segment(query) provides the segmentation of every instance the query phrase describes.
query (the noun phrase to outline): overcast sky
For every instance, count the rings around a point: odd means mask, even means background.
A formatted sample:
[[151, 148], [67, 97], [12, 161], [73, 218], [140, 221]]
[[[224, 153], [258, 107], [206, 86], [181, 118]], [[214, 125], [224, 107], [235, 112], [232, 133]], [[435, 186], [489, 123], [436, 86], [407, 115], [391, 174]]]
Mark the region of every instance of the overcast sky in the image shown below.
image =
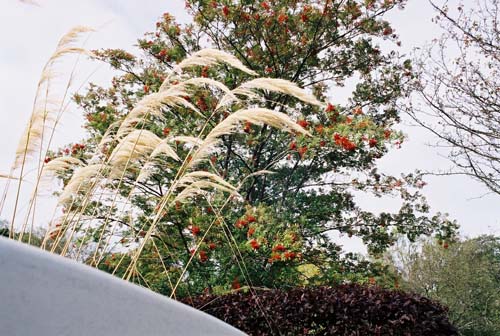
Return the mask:
[[[183, 21], [188, 20], [182, 0], [148, 0], [144, 1], [120, 0], [38, 0], [39, 6], [25, 5], [16, 0], [0, 0], [0, 143], [0, 173], [8, 172], [12, 162], [19, 137], [29, 117], [38, 79], [43, 66], [53, 51], [59, 38], [76, 25], [84, 25], [99, 29], [91, 37], [86, 46], [91, 49], [103, 47], [129, 49], [144, 32], [152, 30], [157, 19], [163, 12], [170, 12]], [[463, 235], [472, 236], [485, 233], [500, 233], [500, 197], [493, 195], [482, 196], [488, 192], [481, 185], [466, 177], [428, 177], [429, 185], [423, 188], [433, 211], [447, 212], [461, 224]], [[381, 160], [380, 168], [388, 173], [410, 172], [415, 169], [432, 170], [449, 167], [449, 163], [437, 149], [429, 146], [436, 140], [423, 130], [406, 124], [401, 127], [408, 136], [408, 140], [400, 150], [394, 150]], [[411, 0], [405, 11], [396, 11], [388, 17], [403, 41], [402, 52], [408, 53], [416, 46], [421, 46], [439, 34], [439, 28], [431, 23], [432, 11], [426, 0]], [[81, 117], [78, 111], [71, 110], [57, 134], [57, 144], [79, 141], [84, 134], [80, 127]], [[110, 75], [109, 67], [85, 64], [77, 79], [82, 80], [92, 72], [97, 71], [91, 80], [102, 84], [109, 83]], [[375, 211], [394, 210], [395, 201], [375, 199], [361, 196], [360, 201], [366, 207]], [[332, 102], [343, 99], [343, 92], [332, 90]], [[47, 222], [51, 215], [41, 212], [41, 220]], [[5, 210], [1, 218], [8, 219], [12, 215]]]

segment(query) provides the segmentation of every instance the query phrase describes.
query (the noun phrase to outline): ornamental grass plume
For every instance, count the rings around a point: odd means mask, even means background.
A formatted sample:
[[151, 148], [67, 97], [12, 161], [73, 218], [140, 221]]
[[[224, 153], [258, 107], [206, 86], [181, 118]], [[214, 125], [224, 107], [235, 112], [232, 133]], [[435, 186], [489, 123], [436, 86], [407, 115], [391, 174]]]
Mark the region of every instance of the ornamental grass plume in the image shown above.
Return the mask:
[[42, 70], [42, 74], [38, 83], [35, 98], [33, 111], [25, 131], [19, 142], [16, 152], [16, 156], [13, 168], [17, 169], [24, 165], [27, 158], [39, 150], [44, 133], [45, 134], [55, 127], [54, 123], [57, 118], [59, 102], [58, 100], [51, 99], [48, 95], [50, 88], [50, 81], [54, 79], [55, 75], [54, 66], [63, 57], [70, 54], [79, 54], [92, 55], [86, 49], [73, 46], [81, 37], [82, 34], [92, 32], [92, 28], [81, 26], [77, 26], [72, 29], [61, 38], [54, 52], [49, 59]]
[[[162, 139], [150, 131], [146, 130], [138, 130], [136, 129], [132, 131], [125, 137], [119, 141], [109, 158], [108, 163], [111, 169], [110, 178], [119, 178], [124, 170], [134, 168], [139, 168], [136, 163], [149, 157], [162, 143]], [[178, 158], [174, 151], [167, 145], [163, 145], [164, 148], [167, 154], [177, 159]]]
[[238, 125], [245, 122], [248, 122], [252, 124], [260, 125], [265, 124], [289, 132], [295, 132], [307, 135], [311, 134], [300, 126], [284, 113], [271, 110], [264, 108], [253, 108], [249, 109], [241, 109], [230, 115], [224, 120], [212, 129], [212, 130], [207, 136], [205, 140], [209, 140], [220, 137], [224, 135], [234, 133]]
[[264, 124], [286, 131], [300, 133], [298, 134], [311, 135], [305, 129], [298, 125], [286, 114], [264, 108], [253, 108], [249, 109], [241, 109], [231, 114], [225, 119], [213, 128], [204, 140], [204, 141], [194, 153], [191, 160], [188, 164], [188, 167], [192, 167], [205, 160], [208, 155], [212, 152], [219, 142], [222, 136], [234, 133], [238, 128], [239, 124], [247, 122], [253, 124], [260, 125]]
[[201, 115], [202, 115], [196, 107], [185, 99], [183, 97], [188, 96], [189, 92], [181, 87], [183, 86], [175, 86], [164, 91], [153, 93], [143, 97], [121, 123], [117, 131], [117, 137], [120, 138], [125, 136], [134, 129], [136, 124], [144, 120], [148, 116], [155, 116], [161, 118], [163, 117], [162, 108], [165, 107], [175, 108], [182, 107], [187, 108]]
[[[60, 100], [52, 98], [52, 82], [58, 76], [54, 68], [60, 60], [68, 55], [93, 55], [88, 50], [73, 45], [85, 34], [92, 32], [92, 28], [77, 26], [72, 29], [61, 38], [55, 50], [43, 68], [37, 87], [33, 105], [32, 113], [25, 130], [21, 137], [16, 150], [14, 162], [11, 168], [11, 174], [18, 169], [19, 175], [9, 234], [13, 237], [20, 196], [25, 175], [25, 166], [27, 161], [36, 157], [37, 175], [32, 195], [29, 201], [27, 214], [20, 231], [19, 239], [22, 240], [25, 229], [28, 224], [30, 214], [35, 207], [44, 164], [43, 159], [46, 155], [50, 147], [58, 124], [66, 109], [64, 99]], [[6, 184], [0, 205], [0, 213], [2, 213], [10, 184]], [[65, 97], [71, 85], [74, 72], [73, 70], [66, 86]], [[33, 223], [30, 228], [28, 243], [31, 239]]]
[[243, 64], [239, 59], [232, 55], [222, 51], [216, 49], [212, 49], [206, 48], [194, 53], [189, 57], [182, 61], [178, 64], [177, 68], [181, 70], [189, 67], [198, 66], [209, 66], [214, 65], [220, 63], [224, 63], [232, 67], [240, 70], [248, 74], [256, 76], [257, 74], [256, 72], [243, 65]]
[[59, 197], [59, 204], [66, 204], [73, 199], [78, 195], [83, 193], [90, 188], [91, 184], [90, 182], [102, 178], [102, 171], [105, 166], [102, 164], [92, 164], [80, 168], [75, 171], [66, 185]]
[[297, 86], [298, 85], [287, 80], [274, 78], [257, 78], [246, 82], [241, 85], [233, 91], [233, 94], [237, 94], [252, 97], [256, 96], [255, 90], [264, 90], [272, 92], [276, 92], [292, 96], [306, 103], [323, 107], [324, 105], [313, 96]]
[[57, 176], [57, 174], [63, 173], [71, 169], [73, 169], [79, 166], [83, 166], [84, 164], [82, 161], [76, 158], [67, 156], [61, 156], [63, 157], [58, 157], [46, 163], [43, 167], [42, 176], [46, 176], [51, 177]]

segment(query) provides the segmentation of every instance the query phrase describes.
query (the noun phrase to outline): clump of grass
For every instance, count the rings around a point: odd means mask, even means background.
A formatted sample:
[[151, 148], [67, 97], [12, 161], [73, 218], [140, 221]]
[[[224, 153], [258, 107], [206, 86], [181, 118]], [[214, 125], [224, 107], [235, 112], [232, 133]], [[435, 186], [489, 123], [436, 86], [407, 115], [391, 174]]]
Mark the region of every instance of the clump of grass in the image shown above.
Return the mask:
[[[214, 79], [190, 77], [192, 67], [215, 65], [222, 63], [254, 77], [256, 73], [246, 67], [235, 57], [219, 50], [207, 49], [196, 52], [178, 64], [160, 86], [158, 91], [146, 95], [120, 120], [110, 125], [94, 152], [86, 162], [71, 158], [61, 157], [45, 164], [40, 160], [45, 156], [40, 154], [38, 158], [41, 163], [36, 186], [42, 177], [67, 175], [66, 184], [59, 197], [59, 206], [67, 210], [52, 223], [41, 245], [47, 247], [64, 255], [79, 258], [86, 249], [86, 261], [93, 266], [99, 265], [117, 237], [117, 223], [110, 218], [118, 213], [133, 223], [135, 219], [131, 207], [131, 200], [137, 191], [133, 186], [126, 195], [122, 191], [125, 180], [133, 176], [136, 184], [147, 179], [153, 171], [162, 169], [166, 161], [175, 162], [176, 172], [162, 196], [155, 198], [155, 213], [133, 237], [137, 242], [130, 251], [130, 258], [122, 277], [129, 279], [137, 274], [137, 263], [147, 243], [154, 242], [151, 238], [156, 233], [159, 222], [175, 204], [189, 202], [197, 197], [203, 197], [210, 204], [215, 194], [224, 196], [225, 200], [219, 208], [214, 207], [215, 217], [195, 247], [189, 261], [183, 265], [181, 275], [175, 283], [169, 279], [173, 296], [207, 233], [216, 227], [215, 223], [227, 226], [221, 211], [239, 196], [239, 190], [247, 178], [271, 172], [260, 171], [241, 177], [240, 181], [228, 182], [218, 171], [199, 170], [200, 165], [209, 162], [209, 155], [220, 150], [222, 137], [239, 132], [241, 124], [266, 125], [285, 132], [310, 136], [308, 132], [300, 126], [287, 114], [258, 106], [264, 101], [261, 92], [275, 92], [292, 96], [305, 104], [322, 105], [316, 98], [295, 84], [285, 80], [266, 78], [251, 79], [232, 90]], [[16, 155], [14, 170], [21, 169], [19, 186], [22, 182], [24, 167], [27, 161], [43, 151], [43, 141], [47, 133], [51, 139], [63, 109], [39, 109], [40, 104], [47, 107], [51, 67], [57, 59], [69, 53], [86, 54], [85, 50], [72, 46], [79, 34], [90, 31], [84, 28], [77, 28], [63, 38], [43, 73], [39, 88], [47, 87], [43, 100], [40, 89], [35, 100], [33, 113]], [[190, 134], [160, 137], [152, 131], [156, 123], [164, 121], [167, 117], [166, 110], [184, 109], [189, 110], [200, 118], [201, 126], [196, 134]], [[217, 105], [211, 114], [206, 114], [186, 99], [201, 87], [211, 87], [220, 93]], [[104, 203], [109, 206], [107, 214], [98, 213], [96, 205]], [[94, 245], [84, 238], [91, 231], [97, 239]], [[125, 260], [125, 254], [115, 268], [115, 273]], [[103, 147], [113, 148], [110, 153], [103, 155]], [[228, 115], [221, 121], [219, 111], [223, 111]], [[224, 231], [229, 244], [235, 240]], [[23, 224], [19, 231], [24, 232], [27, 224]], [[240, 267], [245, 274], [245, 265], [241, 264]], [[164, 271], [168, 276], [168, 271], [163, 263]]]
[[[30, 198], [26, 217], [21, 226], [19, 238], [21, 240], [28, 224], [31, 213], [35, 213], [36, 200], [45, 162], [43, 159], [46, 155], [52, 143], [53, 137], [61, 119], [67, 108], [66, 97], [72, 84], [72, 80], [77, 62], [74, 67], [62, 98], [54, 97], [52, 93], [53, 82], [58, 76], [57, 71], [57, 64], [67, 55], [92, 55], [88, 50], [75, 46], [83, 35], [93, 31], [90, 27], [78, 26], [72, 29], [61, 38], [55, 50], [46, 63], [38, 83], [31, 116], [18, 144], [10, 175], [16, 176], [17, 184], [15, 201], [11, 219], [10, 236], [13, 237], [21, 191], [26, 175], [26, 164], [33, 160], [36, 167], [35, 187]], [[0, 206], [0, 213], [2, 212], [10, 185], [10, 179], [6, 185]], [[33, 229], [33, 224], [29, 231], [29, 242]]]

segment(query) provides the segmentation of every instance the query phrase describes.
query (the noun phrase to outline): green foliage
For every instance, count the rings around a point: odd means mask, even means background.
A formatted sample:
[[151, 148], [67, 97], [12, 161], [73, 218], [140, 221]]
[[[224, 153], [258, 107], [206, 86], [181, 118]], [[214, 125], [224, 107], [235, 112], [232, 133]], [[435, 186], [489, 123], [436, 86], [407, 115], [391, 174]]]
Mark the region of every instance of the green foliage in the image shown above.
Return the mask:
[[[222, 209], [224, 200], [220, 195], [208, 201], [200, 197], [194, 204], [177, 204], [162, 214], [157, 229], [143, 251], [135, 280], [165, 294], [173, 294], [164, 281], [174, 283], [181, 278], [180, 296], [205, 291], [224, 292], [243, 285], [275, 287], [286, 287], [304, 283], [328, 283], [348, 279], [363, 281], [383, 273], [383, 266], [341, 254], [341, 247], [330, 240], [330, 232], [336, 232], [361, 237], [372, 254], [381, 254], [402, 234], [413, 240], [423, 234], [446, 238], [453, 235], [457, 225], [442, 216], [428, 216], [429, 208], [419, 190], [425, 185], [418, 174], [387, 176], [377, 172], [376, 163], [390, 149], [401, 145], [404, 136], [392, 128], [399, 120], [397, 102], [407, 94], [406, 84], [413, 75], [409, 61], [400, 59], [396, 52], [383, 53], [379, 45], [383, 39], [397, 43], [397, 37], [383, 16], [405, 1], [300, 1], [286, 0], [262, 1], [219, 1], [187, 0], [186, 5], [194, 20], [191, 25], [178, 25], [171, 14], [165, 13], [156, 25], [156, 30], [137, 42], [144, 55], [134, 56], [122, 50], [96, 50], [96, 57], [120, 71], [108, 88], [90, 85], [86, 94], [74, 96], [87, 118], [86, 126], [90, 136], [81, 150], [60, 155], [76, 155], [85, 162], [95, 150], [111, 124], [122, 119], [144, 95], [158, 91], [163, 82], [175, 85], [166, 75], [187, 55], [207, 46], [228, 51], [261, 76], [288, 79], [312, 91], [319, 100], [326, 100], [331, 85], [342, 86], [355, 77], [359, 80], [346, 106], [331, 103], [323, 110], [303, 103], [286, 95], [263, 91], [264, 99], [253, 102], [270, 109], [285, 112], [311, 133], [312, 137], [283, 133], [269, 127], [245, 124], [239, 133], [223, 136], [223, 147], [200, 167], [236, 183], [248, 175], [264, 169], [275, 173], [253, 176], [245, 181], [241, 189], [245, 202]], [[123, 180], [110, 182], [109, 189], [118, 189], [124, 199], [135, 187], [142, 192], [133, 194], [127, 214], [123, 214], [105, 198], [86, 207], [85, 214], [97, 220], [98, 226], [78, 232], [94, 242], [98, 251], [107, 256], [104, 260], [87, 259], [110, 271], [115, 267], [110, 252], [117, 253], [126, 263], [128, 254], [122, 252], [135, 249], [156, 214], [156, 204], [177, 174], [178, 163], [166, 160], [162, 169], [156, 169], [146, 182], [137, 183], [134, 173], [126, 175]], [[221, 93], [215, 88], [198, 88], [187, 100], [199, 109], [203, 117], [186, 109], [165, 109], [163, 119], [151, 116], [136, 125], [161, 137], [183, 135], [197, 136], [201, 129], [211, 129], [236, 109], [215, 111]], [[379, 196], [398, 196], [403, 203], [399, 212], [376, 214], [362, 209], [356, 204], [353, 193], [360, 190]], [[196, 67], [189, 71], [194, 76], [213, 78], [233, 89], [249, 78], [246, 74], [219, 65], [208, 67]], [[100, 245], [100, 238], [120, 235], [114, 251]], [[100, 148], [102, 157], [107, 158], [116, 144], [110, 143]], [[179, 142], [175, 149], [183, 158], [189, 153]], [[194, 252], [195, 258], [186, 275], [182, 272]], [[116, 232], [107, 228], [108, 223], [116, 223], [120, 229]], [[304, 272], [304, 266], [315, 268], [318, 272]], [[224, 219], [211, 226], [217, 214]], [[78, 200], [72, 207], [69, 212], [78, 210]], [[199, 250], [193, 251], [195, 244], [201, 244]]]
[[399, 258], [405, 264], [397, 264], [402, 274], [402, 288], [413, 291], [430, 298], [439, 301], [448, 307], [450, 319], [459, 329], [463, 335], [497, 335], [500, 328], [500, 238], [491, 236], [482, 236], [450, 244], [446, 242], [428, 242], [424, 244], [421, 251], [403, 252], [404, 259]]

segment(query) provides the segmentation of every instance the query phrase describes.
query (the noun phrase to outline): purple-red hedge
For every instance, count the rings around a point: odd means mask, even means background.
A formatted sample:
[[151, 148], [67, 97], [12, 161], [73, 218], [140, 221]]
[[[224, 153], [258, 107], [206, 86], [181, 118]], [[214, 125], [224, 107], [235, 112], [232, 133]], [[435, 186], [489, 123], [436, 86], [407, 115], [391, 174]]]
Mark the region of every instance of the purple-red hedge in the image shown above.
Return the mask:
[[288, 291], [274, 290], [261, 290], [247, 293], [239, 292], [222, 296], [210, 295], [181, 300], [186, 303], [218, 318], [251, 335], [406, 335], [458, 335], [457, 331], [448, 320], [446, 308], [435, 302], [424, 297], [399, 291], [388, 290], [373, 286], [368, 287], [353, 284], [334, 287], [316, 287], [296, 288]]

